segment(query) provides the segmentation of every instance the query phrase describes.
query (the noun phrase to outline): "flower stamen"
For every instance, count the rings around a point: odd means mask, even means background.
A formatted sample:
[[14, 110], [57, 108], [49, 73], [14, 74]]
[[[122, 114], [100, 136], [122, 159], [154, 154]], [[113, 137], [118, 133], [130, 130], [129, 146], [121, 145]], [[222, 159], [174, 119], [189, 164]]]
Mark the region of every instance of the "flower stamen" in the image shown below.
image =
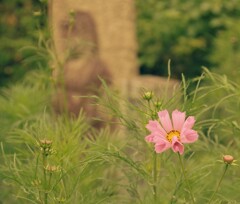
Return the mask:
[[171, 130], [171, 131], [167, 133], [166, 138], [171, 144], [173, 137], [177, 137], [180, 142], [180, 132], [176, 130]]

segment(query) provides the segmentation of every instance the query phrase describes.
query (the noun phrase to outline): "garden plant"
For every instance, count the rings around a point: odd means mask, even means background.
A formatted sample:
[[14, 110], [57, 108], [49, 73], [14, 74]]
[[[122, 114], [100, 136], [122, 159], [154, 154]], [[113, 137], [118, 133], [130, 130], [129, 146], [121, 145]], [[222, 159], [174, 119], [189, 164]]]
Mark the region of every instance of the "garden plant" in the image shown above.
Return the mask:
[[[52, 112], [47, 94], [50, 84], [45, 72], [34, 73], [24, 79], [24, 83], [20, 83], [2, 91], [1, 101], [1, 124], [5, 128], [1, 128], [1, 166], [0, 170], [1, 184], [1, 202], [6, 203], [150, 203], [238, 203], [240, 199], [238, 194], [239, 178], [239, 168], [237, 159], [239, 155], [239, 135], [240, 128], [238, 114], [236, 109], [239, 105], [239, 85], [227, 80], [225, 76], [212, 73], [205, 69], [202, 76], [188, 82], [183, 78], [182, 82], [171, 95], [161, 96], [148, 90], [139, 95], [139, 99], [133, 103], [121, 97], [104, 83], [106, 96], [99, 99], [98, 105], [103, 106], [104, 110], [113, 116], [117, 120], [111, 121], [106, 121], [106, 127], [99, 130], [92, 129], [81, 110], [78, 118], [73, 119], [66, 115], [56, 117]], [[32, 102], [29, 98], [35, 98]]]
[[[59, 69], [63, 69], [64, 62], [59, 62], [53, 48], [50, 34], [40, 30], [40, 38], [37, 47], [31, 47], [30, 51], [35, 51], [36, 56], [30, 59], [44, 63], [39, 68], [28, 72], [22, 80], [1, 89], [0, 94], [0, 203], [12, 204], [52, 204], [56, 203], [77, 204], [123, 203], [150, 204], [185, 204], [222, 203], [236, 204], [240, 202], [239, 188], [240, 182], [240, 174], [238, 160], [240, 153], [240, 85], [234, 80], [203, 67], [199, 76], [188, 79], [182, 74], [178, 83], [171, 92], [167, 87], [161, 94], [143, 88], [136, 100], [129, 100], [101, 79], [104, 92], [103, 96], [90, 96], [96, 99], [96, 106], [100, 106], [103, 113], [110, 116], [111, 120], [101, 121], [106, 125], [100, 129], [93, 128], [88, 120], [101, 120], [97, 118], [88, 119], [80, 108], [78, 117], [72, 117], [66, 110], [60, 115], [55, 114], [52, 107], [51, 97], [55, 90], [56, 81], [53, 80], [49, 63], [57, 64]], [[170, 64], [166, 70], [169, 83], [172, 75]]]

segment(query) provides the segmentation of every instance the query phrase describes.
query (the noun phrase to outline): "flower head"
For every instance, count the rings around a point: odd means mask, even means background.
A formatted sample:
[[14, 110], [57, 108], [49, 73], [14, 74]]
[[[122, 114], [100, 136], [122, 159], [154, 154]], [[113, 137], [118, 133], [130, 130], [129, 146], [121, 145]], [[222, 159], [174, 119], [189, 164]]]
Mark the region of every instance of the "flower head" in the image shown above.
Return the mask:
[[167, 110], [163, 110], [163, 111], [158, 112], [158, 114], [160, 122], [156, 120], [150, 120], [147, 125], [146, 128], [151, 132], [150, 135], [149, 135], [145, 137], [146, 141], [151, 142], [155, 144], [155, 150], [157, 153], [161, 153], [170, 148], [175, 152], [178, 152], [183, 155], [184, 149], [183, 143], [191, 143], [195, 142], [198, 138], [198, 133], [194, 130], [192, 128], [195, 122], [195, 120], [193, 116], [189, 116], [187, 119], [185, 112], [181, 112], [177, 110], [172, 111], [172, 115], [171, 119], [170, 116]]
[[230, 155], [224, 155], [223, 158], [224, 163], [228, 164], [232, 164], [234, 160], [234, 157]]

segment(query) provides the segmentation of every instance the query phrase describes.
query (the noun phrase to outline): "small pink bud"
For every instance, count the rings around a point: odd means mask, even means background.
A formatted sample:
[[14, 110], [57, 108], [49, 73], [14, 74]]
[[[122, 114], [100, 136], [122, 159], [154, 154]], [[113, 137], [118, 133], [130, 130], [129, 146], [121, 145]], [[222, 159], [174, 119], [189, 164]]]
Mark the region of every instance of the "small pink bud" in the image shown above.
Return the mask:
[[233, 156], [229, 155], [224, 155], [223, 157], [223, 161], [227, 164], [232, 164], [232, 163], [234, 160]]

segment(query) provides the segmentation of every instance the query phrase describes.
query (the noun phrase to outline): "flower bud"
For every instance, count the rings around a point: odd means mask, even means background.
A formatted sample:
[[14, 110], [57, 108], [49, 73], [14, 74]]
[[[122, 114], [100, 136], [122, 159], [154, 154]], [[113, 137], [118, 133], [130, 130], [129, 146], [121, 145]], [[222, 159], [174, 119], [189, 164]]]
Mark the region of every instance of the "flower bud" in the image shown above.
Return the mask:
[[43, 139], [44, 140], [40, 140], [40, 146], [45, 149], [48, 148], [50, 148], [52, 144], [52, 141], [51, 140]]
[[153, 92], [151, 91], [147, 92], [145, 92], [143, 96], [143, 100], [144, 99], [148, 101], [150, 101], [151, 100], [153, 96]]
[[46, 156], [50, 155], [54, 153], [54, 150], [52, 148], [52, 140], [43, 139], [39, 141], [38, 144], [40, 148], [40, 150], [44, 156]]
[[50, 173], [56, 172], [60, 170], [61, 169], [57, 166], [52, 165], [54, 166], [51, 165], [47, 165], [47, 167], [45, 169]]
[[158, 101], [154, 103], [155, 107], [158, 109], [160, 109], [162, 104], [162, 103]]
[[233, 156], [229, 155], [224, 155], [223, 158], [224, 163], [228, 164], [232, 164], [232, 163], [234, 160]]

